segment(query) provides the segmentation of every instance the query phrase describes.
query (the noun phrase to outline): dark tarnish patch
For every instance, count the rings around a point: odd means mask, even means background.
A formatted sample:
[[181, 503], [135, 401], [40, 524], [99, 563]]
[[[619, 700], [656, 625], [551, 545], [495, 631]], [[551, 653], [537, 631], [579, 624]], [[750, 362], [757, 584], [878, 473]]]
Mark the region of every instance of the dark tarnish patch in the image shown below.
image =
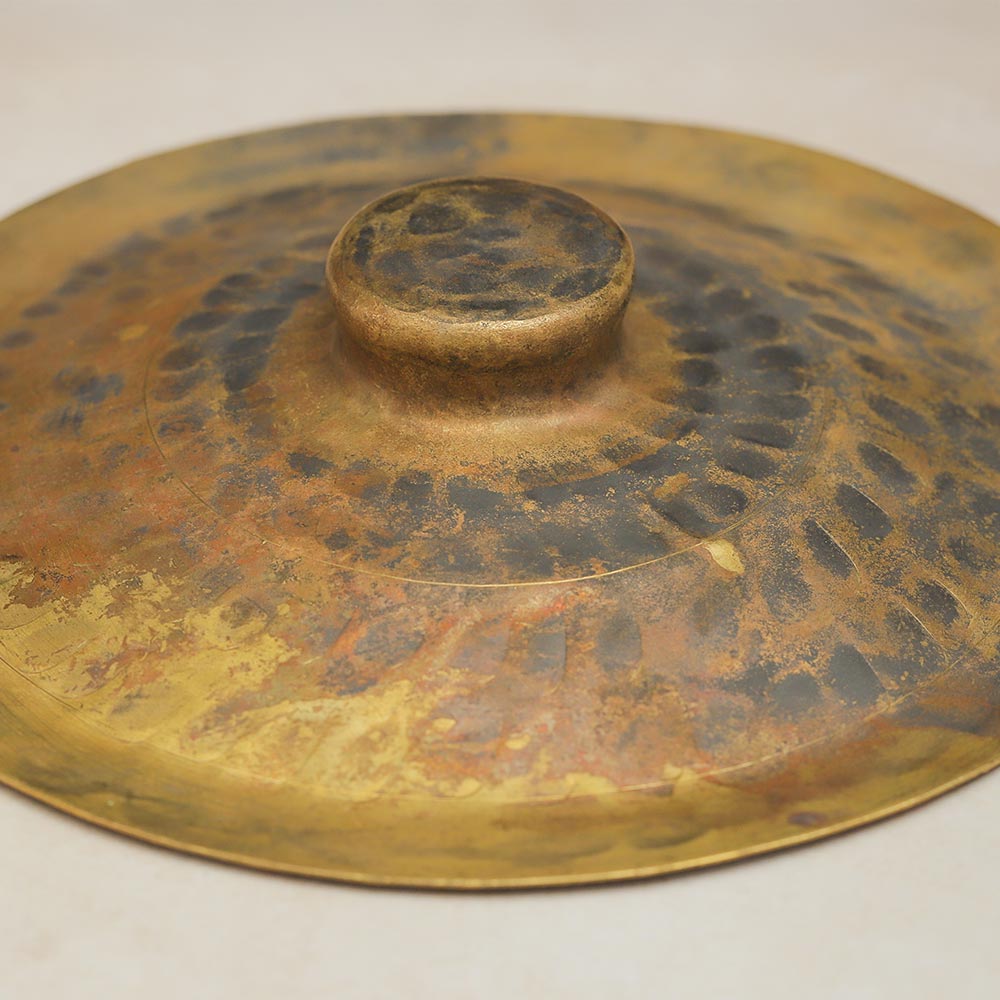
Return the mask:
[[957, 434], [980, 428], [980, 422], [971, 412], [959, 403], [951, 399], [945, 399], [938, 402], [936, 409], [936, 416], [940, 424], [950, 432]]
[[792, 621], [800, 619], [812, 610], [812, 591], [803, 574], [800, 559], [790, 547], [783, 546], [775, 549], [761, 569], [761, 588], [769, 611], [780, 621]]
[[397, 478], [391, 488], [388, 499], [391, 505], [405, 508], [412, 518], [421, 522], [427, 515], [427, 509], [432, 497], [434, 486], [433, 480], [429, 473], [409, 473]]
[[162, 371], [173, 372], [183, 371], [197, 364], [203, 358], [203, 353], [200, 347], [194, 343], [187, 343], [169, 351], [159, 360], [159, 367]]
[[289, 308], [276, 306], [255, 309], [243, 314], [239, 321], [239, 326], [245, 333], [272, 335], [276, 330], [289, 316]]
[[76, 402], [83, 407], [99, 405], [109, 397], [119, 395], [124, 385], [123, 377], [116, 372], [100, 376], [94, 368], [82, 368], [68, 367], [59, 372], [56, 378], [56, 383], [62, 391], [69, 393]]
[[719, 518], [727, 518], [741, 514], [747, 509], [748, 499], [745, 493], [737, 488], [722, 484], [707, 483], [694, 488], [694, 492], [698, 499]]
[[367, 225], [360, 230], [356, 238], [352, 254], [352, 258], [356, 266], [363, 269], [369, 262], [373, 246], [375, 235], [372, 225]]
[[40, 318], [49, 317], [57, 314], [60, 310], [60, 305], [53, 301], [44, 300], [36, 303], [24, 309], [21, 315], [26, 318]]
[[772, 368], [750, 367], [745, 375], [750, 391], [772, 395], [784, 393], [798, 393], [808, 385], [810, 380], [807, 372], [794, 368]]
[[710, 315], [723, 320], [746, 313], [754, 307], [753, 297], [747, 292], [739, 288], [725, 288], [709, 295], [705, 301], [705, 305]]
[[794, 444], [795, 434], [791, 429], [782, 425], [759, 421], [734, 424], [732, 432], [734, 437], [744, 441], [776, 449], [788, 449]]
[[690, 620], [693, 626], [700, 634], [713, 636], [735, 642], [739, 628], [739, 609], [742, 590], [726, 581], [714, 579], [706, 582], [706, 586], [697, 593], [690, 602], [691, 607]]
[[467, 216], [455, 205], [431, 203], [420, 206], [411, 211], [405, 227], [412, 233], [418, 235], [424, 235], [448, 233], [461, 229], [468, 221]]
[[916, 439], [925, 438], [929, 433], [929, 426], [924, 417], [909, 407], [890, 397], [880, 394], [869, 396], [867, 401], [870, 408], [881, 417], [893, 425], [909, 438]]
[[846, 552], [827, 530], [812, 518], [808, 518], [801, 523], [808, 545], [814, 557], [820, 565], [838, 577], [845, 579], [851, 575], [854, 570], [854, 563]]
[[662, 517], [670, 521], [686, 533], [697, 538], [706, 538], [718, 532], [719, 528], [718, 523], [708, 518], [700, 512], [688, 501], [680, 497], [676, 497], [665, 501], [654, 498], [650, 501], [650, 505], [654, 511]]
[[0, 337], [0, 348], [7, 349], [14, 349], [26, 346], [35, 341], [35, 334], [31, 331], [27, 329], [18, 329], [7, 333]]
[[330, 534], [323, 539], [324, 545], [330, 550], [334, 552], [339, 552], [350, 547], [354, 540], [352, 535], [346, 530], [340, 529]]
[[560, 678], [564, 674], [566, 663], [566, 633], [562, 622], [557, 620], [546, 624], [530, 634], [527, 641], [524, 663], [526, 673], [547, 675], [554, 680]]
[[928, 615], [946, 625], [951, 625], [960, 617], [961, 608], [955, 596], [945, 587], [935, 581], [925, 582], [920, 583], [917, 590], [917, 600], [921, 607]]
[[231, 341], [222, 353], [223, 379], [226, 390], [230, 393], [242, 392], [259, 381], [267, 364], [269, 341], [265, 336], [248, 336]]
[[698, 359], [690, 359], [682, 362], [679, 366], [679, 374], [686, 384], [693, 387], [702, 387], [710, 385], [718, 381], [721, 377], [721, 373], [717, 365], [710, 361]]
[[974, 355], [964, 351], [960, 351], [953, 348], [943, 347], [936, 352], [938, 357], [956, 368], [968, 373], [974, 373], [981, 367], [982, 361]]
[[731, 693], [743, 694], [755, 703], [762, 703], [768, 695], [776, 668], [774, 663], [756, 662], [751, 664], [735, 676], [726, 678], [721, 683], [722, 688]]
[[948, 548], [954, 558], [963, 566], [980, 573], [993, 569], [997, 563], [990, 553], [968, 537], [958, 536], [948, 540]]
[[44, 421], [45, 431], [56, 434], [69, 433], [75, 435], [81, 433], [87, 411], [120, 394], [124, 386], [124, 379], [119, 373], [98, 374], [96, 369], [88, 367], [79, 368], [71, 366], [60, 371], [54, 381], [59, 393], [69, 397], [68, 403], [48, 415]]
[[756, 313], [743, 319], [741, 324], [743, 333], [752, 340], [772, 340], [782, 333], [782, 322], [776, 315], [765, 313]]
[[852, 342], [857, 342], [875, 344], [875, 338], [871, 333], [855, 324], [836, 316], [820, 313], [815, 313], [810, 317], [814, 323], [825, 331]]
[[793, 280], [787, 283], [787, 287], [792, 291], [809, 299], [817, 299], [835, 301], [839, 300], [842, 296], [836, 290], [824, 285], [819, 285], [814, 282]]
[[835, 648], [828, 665], [828, 674], [832, 688], [841, 700], [852, 705], [867, 705], [875, 702], [884, 689], [881, 682], [866, 658], [853, 645], [841, 644]]
[[208, 415], [207, 411], [199, 407], [194, 407], [186, 411], [181, 411], [174, 419], [161, 421], [157, 430], [160, 437], [168, 437], [172, 435], [184, 434], [200, 430], [204, 427], [205, 420]]
[[771, 395], [758, 394], [744, 398], [743, 401], [748, 413], [763, 417], [769, 417], [781, 420], [794, 420], [807, 416], [812, 408], [811, 402], [804, 396], [793, 394], [777, 394]]
[[840, 484], [837, 489], [836, 500], [839, 507], [857, 527], [861, 538], [881, 541], [891, 532], [893, 525], [888, 515], [874, 502], [854, 487], [847, 484]]
[[868, 442], [860, 442], [858, 446], [858, 454], [866, 466], [877, 476], [888, 489], [897, 494], [908, 494], [917, 486], [917, 478], [902, 462], [898, 457], [878, 446]]
[[703, 414], [715, 413], [718, 408], [718, 399], [712, 394], [700, 389], [692, 389], [678, 396], [678, 405], [685, 407], [694, 413]]
[[951, 327], [945, 322], [914, 310], [905, 310], [902, 314], [902, 318], [908, 323], [916, 327], [925, 333], [938, 337], [948, 337], [951, 333]]
[[901, 684], [919, 681], [944, 667], [944, 658], [941, 648], [914, 615], [907, 608], [899, 606], [890, 608], [887, 614], [886, 623], [891, 642], [892, 652], [880, 652], [872, 656], [872, 662], [882, 675], [892, 679]]
[[827, 816], [823, 813], [812, 811], [801, 811], [789, 815], [788, 822], [793, 825], [801, 827], [812, 828], [821, 826], [828, 822]]
[[783, 369], [790, 368], [795, 369], [803, 367], [806, 361], [801, 351], [789, 345], [779, 344], [759, 348], [752, 353], [751, 360], [754, 365], [767, 369]]
[[623, 611], [619, 611], [613, 615], [603, 624], [598, 632], [595, 647], [595, 654], [602, 668], [610, 673], [629, 669], [639, 661], [642, 655], [642, 640], [641, 631], [633, 616]]
[[[234, 399], [260, 381], [267, 366], [272, 348], [281, 327], [291, 314], [294, 305], [318, 286], [306, 279], [316, 269], [311, 265], [301, 264], [288, 276], [284, 275], [285, 265], [276, 261], [272, 267], [276, 275], [258, 292], [259, 278], [254, 274], [240, 272], [225, 276], [212, 291], [232, 297], [231, 308], [195, 312], [180, 320], [174, 327], [173, 334], [181, 343], [160, 359], [159, 366], [162, 371], [179, 373], [205, 362], [221, 377], [226, 390]], [[267, 270], [266, 262], [260, 262], [260, 270]], [[251, 308], [238, 308], [247, 303]]]
[[777, 714], [791, 718], [796, 718], [818, 706], [822, 700], [822, 693], [816, 680], [811, 674], [804, 672], [793, 672], [776, 681], [771, 689], [771, 696]]
[[900, 705], [898, 711], [901, 718], [906, 724], [913, 726], [928, 726], [940, 729], [946, 728], [954, 731], [974, 734], [979, 736], [989, 728], [990, 722], [995, 712], [995, 708], [986, 698], [977, 704], [965, 700], [952, 702], [943, 698], [929, 704], [914, 700], [907, 701]]
[[883, 381], [889, 382], [902, 380], [900, 374], [887, 364], [868, 354], [860, 353], [854, 353], [853, 358], [854, 362], [865, 372]]
[[401, 628], [402, 622], [393, 621], [384, 623], [374, 623], [357, 642], [354, 650], [358, 656], [369, 658], [384, 664], [393, 665], [405, 659], [418, 650], [424, 641], [423, 631], [418, 628]]
[[986, 404], [980, 408], [980, 417], [982, 421], [991, 425], [996, 428], [1000, 429], [1000, 405]]
[[974, 488], [971, 492], [971, 508], [977, 517], [990, 524], [1000, 526], [1000, 496], [987, 490]]
[[162, 378], [149, 394], [151, 398], [161, 402], [179, 402], [205, 380], [205, 373], [198, 367], [191, 368], [173, 373], [168, 373], [166, 377]]
[[448, 481], [448, 497], [451, 504], [462, 510], [473, 513], [478, 516], [487, 518], [492, 517], [504, 502], [505, 498], [502, 493], [471, 483], [466, 477], [457, 477]]
[[743, 448], [734, 447], [723, 452], [721, 456], [721, 464], [724, 469], [746, 478], [757, 480], [764, 479], [776, 475], [779, 467], [773, 460], [763, 453]]
[[727, 350], [731, 346], [730, 342], [719, 334], [700, 329], [680, 331], [675, 341], [679, 349], [689, 354], [700, 355], [712, 355]]
[[1000, 473], [1000, 447], [994, 437], [975, 436], [968, 439], [968, 446], [975, 459], [994, 472]]
[[843, 275], [842, 280], [844, 284], [853, 289], [866, 292], [872, 292], [883, 295], [892, 295], [898, 291], [895, 287], [876, 274], [866, 270], [859, 270], [855, 272]]
[[204, 311], [191, 314], [179, 321], [173, 330], [174, 336], [179, 338], [194, 334], [204, 333], [216, 329], [227, 321], [229, 317], [227, 313], [216, 311]]
[[334, 468], [333, 463], [313, 454], [302, 452], [289, 453], [288, 460], [289, 467], [296, 473], [305, 478], [315, 478]]

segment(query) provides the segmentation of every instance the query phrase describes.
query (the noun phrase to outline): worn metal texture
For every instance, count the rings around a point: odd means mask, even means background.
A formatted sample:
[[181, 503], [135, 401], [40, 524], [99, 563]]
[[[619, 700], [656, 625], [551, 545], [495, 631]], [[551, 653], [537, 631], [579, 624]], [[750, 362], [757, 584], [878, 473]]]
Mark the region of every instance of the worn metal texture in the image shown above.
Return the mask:
[[593, 380], [619, 348], [618, 330], [634, 277], [634, 255], [628, 238], [612, 220], [581, 198], [549, 187], [505, 178], [464, 178], [419, 184], [387, 195], [359, 213], [341, 232], [328, 257], [327, 278], [335, 307], [344, 370], [356, 362], [377, 386], [394, 389], [398, 402], [430, 406], [436, 411], [477, 409], [537, 416], [541, 409], [565, 409], [564, 392]]
[[[1000, 763], [1000, 229], [959, 206], [856, 165], [771, 141], [706, 130], [610, 120], [489, 115], [345, 120], [224, 140], [135, 163], [43, 201], [0, 224], [0, 779], [63, 810], [158, 843], [259, 867], [377, 883], [458, 887], [545, 885], [642, 876], [737, 858], [834, 833], [921, 802]], [[392, 217], [349, 277], [331, 241], [364, 205], [408, 184], [460, 176], [515, 178], [571, 193], [550, 196], [609, 237], [593, 263], [587, 241], [534, 233], [555, 271], [525, 271], [523, 233], [538, 210], [492, 204], [441, 224], [442, 210]], [[396, 281], [415, 261], [393, 258], [376, 281], [365, 268], [395, 240], [418, 255], [418, 283]], [[484, 339], [442, 352], [433, 330], [467, 334], [478, 323]], [[562, 368], [552, 345], [590, 336], [602, 330]], [[439, 288], [425, 270], [433, 256], [448, 262]], [[482, 300], [498, 282], [519, 295]], [[340, 245], [356, 251], [358, 225]]]

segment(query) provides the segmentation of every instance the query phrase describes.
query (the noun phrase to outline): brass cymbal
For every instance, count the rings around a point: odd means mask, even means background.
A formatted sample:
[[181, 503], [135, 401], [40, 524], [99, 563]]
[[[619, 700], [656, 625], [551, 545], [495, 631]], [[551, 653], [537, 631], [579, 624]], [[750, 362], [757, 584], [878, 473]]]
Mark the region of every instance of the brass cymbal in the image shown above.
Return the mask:
[[526, 114], [351, 119], [236, 137], [142, 160], [57, 194], [0, 224], [0, 780], [64, 811], [152, 842], [261, 868], [373, 883], [464, 888], [547, 885], [631, 878], [722, 862], [837, 833], [924, 801], [1000, 764], [1000, 228], [957, 205], [866, 168], [781, 143], [707, 129]]

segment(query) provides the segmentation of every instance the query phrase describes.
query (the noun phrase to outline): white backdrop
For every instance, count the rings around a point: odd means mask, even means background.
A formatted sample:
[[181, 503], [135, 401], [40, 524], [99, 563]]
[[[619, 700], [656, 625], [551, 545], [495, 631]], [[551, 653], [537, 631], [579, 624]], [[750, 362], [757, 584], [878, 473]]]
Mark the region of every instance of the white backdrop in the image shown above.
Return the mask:
[[[0, 215], [123, 160], [218, 135], [315, 118], [414, 110], [551, 110], [687, 121], [751, 131], [821, 148], [885, 169], [1000, 219], [1000, 0], [729, 0], [622, 2], [384, 0], [360, 4], [298, 0], [0, 0]], [[1000, 773], [910, 814], [819, 845], [731, 867], [630, 886], [550, 892], [467, 896], [367, 890], [251, 873], [150, 848], [88, 827], [0, 789], [0, 998], [360, 998], [698, 998], [940, 999], [1000, 997]]]

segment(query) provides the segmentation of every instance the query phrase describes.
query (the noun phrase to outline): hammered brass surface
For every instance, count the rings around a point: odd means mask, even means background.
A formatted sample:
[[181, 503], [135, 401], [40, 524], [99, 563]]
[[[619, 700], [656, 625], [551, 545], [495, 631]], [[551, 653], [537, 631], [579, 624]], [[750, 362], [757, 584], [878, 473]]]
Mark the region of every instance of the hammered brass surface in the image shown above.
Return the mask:
[[[50, 198], [0, 223], [0, 779], [78, 816], [162, 844], [259, 867], [379, 883], [458, 887], [543, 885], [639, 876], [728, 860], [834, 833], [921, 802], [1000, 763], [1000, 392], [1000, 229], [963, 208], [861, 167], [775, 142], [707, 130], [609, 120], [491, 115], [346, 120], [239, 137], [143, 160]], [[516, 179], [581, 197], [625, 232], [635, 278], [623, 319], [572, 374], [517, 347], [491, 396], [480, 358], [455, 359], [456, 406], [439, 355], [433, 377], [393, 378], [393, 345], [425, 328], [387, 313], [388, 347], [375, 365], [364, 362], [324, 282], [330, 242], [363, 207], [409, 184], [451, 177]], [[484, 330], [553, 313], [553, 280], [533, 317], [516, 304], [477, 303], [451, 281]], [[520, 265], [486, 253], [523, 244], [496, 232], [471, 249], [438, 234], [432, 242], [482, 269]], [[417, 316], [445, 307], [440, 288], [428, 304], [404, 283], [397, 292]], [[561, 298], [571, 311], [596, 290], [584, 284]]]
[[460, 408], [537, 414], [540, 406], [558, 401], [558, 395], [598, 374], [617, 352], [620, 322], [633, 282], [634, 255], [627, 237], [611, 219], [577, 196], [545, 186], [502, 178], [460, 178], [417, 185], [388, 195], [363, 209], [341, 230], [327, 261], [327, 278], [335, 308], [343, 365], [359, 364], [378, 386], [393, 389], [402, 400], [440, 410]]

